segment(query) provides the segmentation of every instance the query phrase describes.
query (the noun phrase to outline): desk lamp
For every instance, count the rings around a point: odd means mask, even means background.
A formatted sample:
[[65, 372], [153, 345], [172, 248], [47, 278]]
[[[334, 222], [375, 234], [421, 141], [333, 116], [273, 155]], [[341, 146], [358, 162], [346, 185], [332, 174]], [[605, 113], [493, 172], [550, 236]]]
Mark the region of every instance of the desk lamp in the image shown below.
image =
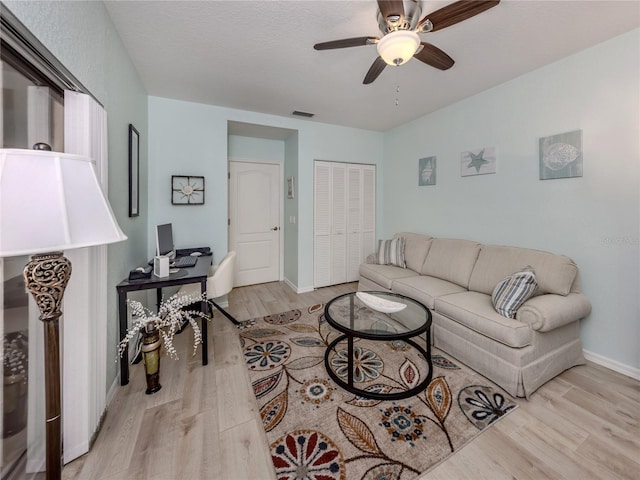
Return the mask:
[[96, 176], [93, 161], [89, 158], [70, 154], [38, 150], [0, 149], [0, 258], [32, 254], [24, 270], [26, 286], [36, 301], [44, 327], [45, 398], [46, 420], [46, 480], [60, 479], [62, 469], [61, 407], [60, 378], [59, 320], [64, 292], [71, 274], [71, 262], [63, 255], [62, 250], [101, 245], [121, 241], [127, 238], [120, 229]]

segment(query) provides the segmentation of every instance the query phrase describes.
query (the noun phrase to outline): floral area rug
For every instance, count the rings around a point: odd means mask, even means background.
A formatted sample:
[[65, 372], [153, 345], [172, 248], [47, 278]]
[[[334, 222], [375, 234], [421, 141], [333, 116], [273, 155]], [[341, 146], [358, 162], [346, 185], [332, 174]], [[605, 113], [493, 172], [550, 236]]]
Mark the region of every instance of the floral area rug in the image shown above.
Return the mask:
[[[371, 400], [347, 392], [332, 381], [325, 370], [324, 355], [328, 344], [340, 334], [327, 323], [324, 317], [324, 305], [315, 305], [305, 310], [294, 310], [243, 322], [240, 327], [240, 339], [271, 452], [277, 479], [339, 480], [371, 480], [412, 479], [439, 463], [515, 407], [516, 403], [509, 395], [483, 377], [432, 348], [433, 375], [430, 385], [418, 395], [402, 400]], [[402, 341], [381, 341], [357, 340], [354, 344], [354, 379], [358, 388], [378, 392], [398, 392], [418, 384], [427, 372], [426, 360], [411, 346]], [[346, 377], [346, 341], [339, 343], [329, 356], [330, 364], [339, 377]]]

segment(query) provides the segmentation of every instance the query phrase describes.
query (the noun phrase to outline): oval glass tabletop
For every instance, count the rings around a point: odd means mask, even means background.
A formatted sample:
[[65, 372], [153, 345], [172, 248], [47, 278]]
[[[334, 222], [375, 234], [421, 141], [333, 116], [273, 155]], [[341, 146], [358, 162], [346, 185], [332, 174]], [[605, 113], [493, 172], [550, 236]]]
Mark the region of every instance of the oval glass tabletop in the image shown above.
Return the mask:
[[[325, 313], [328, 323], [341, 331], [347, 333], [355, 333], [358, 337], [381, 338], [388, 338], [409, 337], [425, 331], [431, 322], [431, 313], [422, 303], [401, 295], [384, 292], [366, 292], [367, 294], [378, 298], [380, 302], [365, 297], [366, 303], [358, 296], [357, 291], [334, 298], [325, 306]], [[388, 306], [390, 302], [399, 303], [407, 306], [398, 311], [386, 313], [375, 309], [379, 304], [383, 310]]]

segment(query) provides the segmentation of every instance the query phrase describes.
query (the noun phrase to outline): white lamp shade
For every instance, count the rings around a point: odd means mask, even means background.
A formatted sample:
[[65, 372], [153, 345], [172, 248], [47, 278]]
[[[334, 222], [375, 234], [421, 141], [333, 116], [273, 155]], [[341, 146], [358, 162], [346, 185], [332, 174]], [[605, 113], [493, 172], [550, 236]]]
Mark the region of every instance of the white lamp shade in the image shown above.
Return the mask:
[[95, 174], [94, 163], [90, 158], [65, 153], [14, 149], [0, 149], [0, 257], [44, 253], [113, 243], [127, 239], [117, 222]]
[[420, 38], [416, 32], [405, 30], [397, 30], [386, 35], [378, 41], [377, 46], [378, 55], [388, 64], [394, 66], [402, 65], [411, 59], [420, 45]]

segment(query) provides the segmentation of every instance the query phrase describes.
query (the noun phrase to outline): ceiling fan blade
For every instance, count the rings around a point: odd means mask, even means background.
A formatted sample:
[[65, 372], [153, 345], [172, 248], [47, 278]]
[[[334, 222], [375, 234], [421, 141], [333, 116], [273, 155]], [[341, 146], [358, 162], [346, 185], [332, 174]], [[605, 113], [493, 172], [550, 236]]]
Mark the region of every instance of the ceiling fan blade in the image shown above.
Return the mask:
[[417, 25], [415, 29], [419, 29], [422, 24], [429, 20], [433, 25], [432, 31], [440, 30], [463, 21], [481, 13], [499, 4], [500, 0], [460, 0], [437, 10], [425, 16]]
[[387, 65], [385, 61], [381, 57], [377, 57], [371, 66], [364, 79], [362, 84], [369, 84], [376, 80], [376, 79], [384, 69]]
[[387, 20], [391, 16], [398, 16], [398, 23], [404, 18], [404, 8], [402, 0], [378, 0], [378, 6], [383, 17]]
[[425, 42], [420, 42], [423, 48], [413, 57], [431, 66], [441, 70], [446, 70], [452, 67], [455, 63], [453, 59], [443, 51], [431, 44]]
[[344, 48], [351, 47], [368, 45], [373, 44], [378, 40], [378, 37], [358, 37], [354, 38], [350, 38], [320, 43], [314, 45], [314, 49], [318, 50], [322, 50]]

